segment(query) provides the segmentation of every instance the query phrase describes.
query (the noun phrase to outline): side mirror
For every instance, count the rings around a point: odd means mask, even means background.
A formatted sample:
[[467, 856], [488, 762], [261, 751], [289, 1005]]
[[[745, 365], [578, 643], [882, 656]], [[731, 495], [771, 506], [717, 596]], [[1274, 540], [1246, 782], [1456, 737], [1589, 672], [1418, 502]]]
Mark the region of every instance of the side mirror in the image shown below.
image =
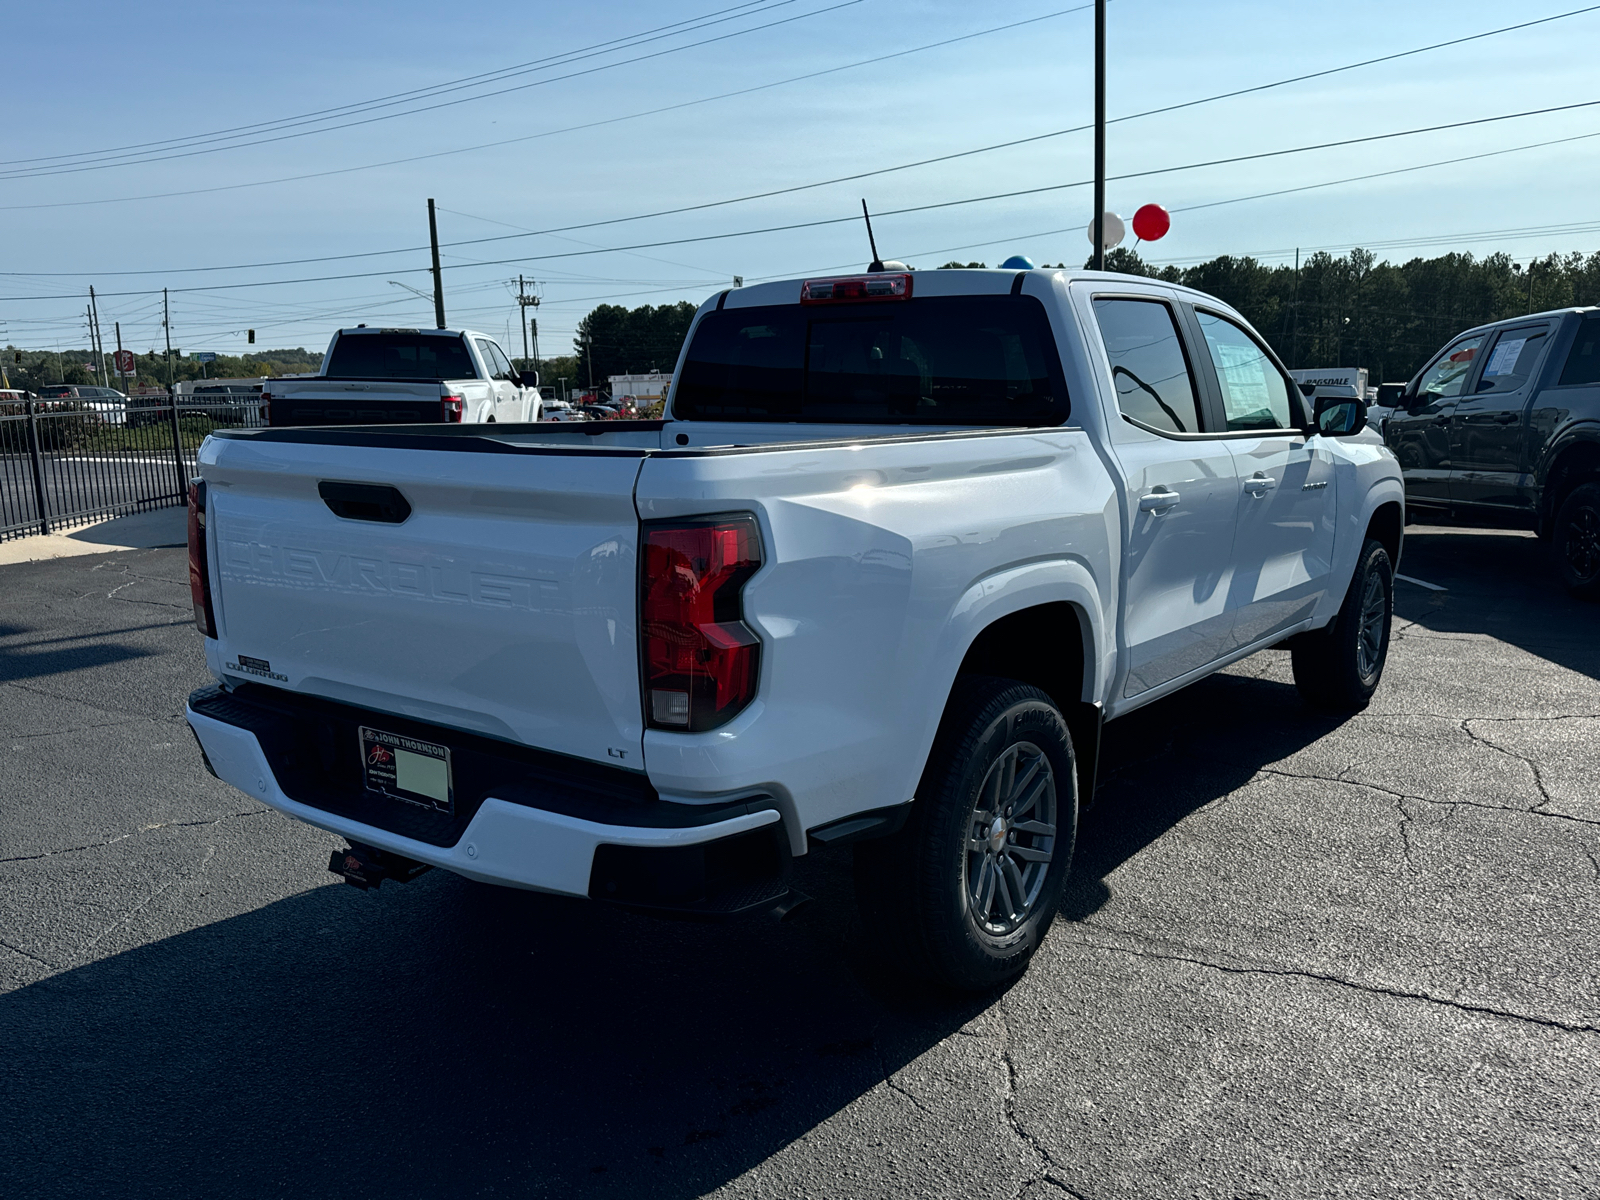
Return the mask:
[[524, 370], [517, 372], [517, 381], [521, 387], [536, 388], [539, 386], [539, 376], [537, 371]]
[[1367, 404], [1359, 398], [1330, 395], [1321, 395], [1316, 398], [1314, 418], [1317, 432], [1328, 437], [1347, 437], [1359, 433], [1367, 426]]

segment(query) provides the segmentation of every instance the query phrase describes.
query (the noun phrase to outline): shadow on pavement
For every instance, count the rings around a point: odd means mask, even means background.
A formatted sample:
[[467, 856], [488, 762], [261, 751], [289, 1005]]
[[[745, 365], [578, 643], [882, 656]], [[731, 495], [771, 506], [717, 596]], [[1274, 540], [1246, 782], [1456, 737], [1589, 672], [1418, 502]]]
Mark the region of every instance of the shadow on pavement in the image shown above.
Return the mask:
[[[102, 639], [118, 635], [166, 627], [170, 622], [159, 623], [64, 637], [50, 638], [8, 646], [0, 645], [0, 682], [13, 682], [89, 669], [149, 656], [152, 650]], [[31, 627], [0, 624], [0, 638], [18, 637], [32, 632]]]
[[1548, 544], [1523, 531], [1452, 526], [1411, 526], [1406, 533], [1400, 573], [1449, 589], [1438, 593], [1401, 580], [1396, 587], [1396, 616], [1419, 623], [1431, 632], [1487, 635], [1566, 668], [1600, 680], [1600, 606], [1572, 598], [1564, 589], [1552, 565]]
[[[693, 925], [660, 922], [582, 902], [484, 888], [439, 871], [371, 895], [329, 885], [52, 977], [0, 998], [1, 1078], [6, 1079], [0, 1190], [12, 1195], [413, 1195], [698, 1196], [758, 1165], [859, 1099], [996, 1001], [923, 994], [882, 981], [868, 932], [855, 925], [848, 849], [802, 859], [799, 886], [821, 898], [788, 924]], [[1086, 821], [1065, 913], [1080, 918], [1104, 902], [1109, 872], [1185, 817], [1332, 726], [1306, 715], [1280, 683], [1231, 676], [1215, 678], [1108, 728], [1106, 793]], [[1232, 764], [1198, 759], [1184, 749], [1239, 706], [1277, 716], [1246, 733]], [[893, 1092], [873, 1103], [910, 1104]]]

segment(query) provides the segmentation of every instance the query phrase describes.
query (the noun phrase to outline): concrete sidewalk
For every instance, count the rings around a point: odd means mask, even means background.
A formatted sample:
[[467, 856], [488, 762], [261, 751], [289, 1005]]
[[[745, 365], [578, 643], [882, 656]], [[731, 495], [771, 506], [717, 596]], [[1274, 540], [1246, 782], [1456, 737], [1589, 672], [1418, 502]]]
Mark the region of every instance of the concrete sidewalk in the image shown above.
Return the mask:
[[25, 537], [0, 543], [0, 566], [19, 563], [128, 550], [183, 546], [187, 543], [186, 508], [176, 506], [111, 519], [61, 533]]

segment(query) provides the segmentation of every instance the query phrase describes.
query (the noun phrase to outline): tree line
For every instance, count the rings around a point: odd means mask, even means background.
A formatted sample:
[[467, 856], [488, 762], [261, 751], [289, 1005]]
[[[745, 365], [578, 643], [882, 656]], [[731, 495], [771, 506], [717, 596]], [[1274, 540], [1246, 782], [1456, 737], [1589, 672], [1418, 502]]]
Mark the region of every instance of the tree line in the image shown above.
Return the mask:
[[[1366, 367], [1372, 382], [1406, 380], [1455, 334], [1467, 328], [1524, 313], [1600, 303], [1600, 254], [1553, 254], [1524, 265], [1505, 254], [1450, 253], [1392, 264], [1359, 247], [1343, 255], [1315, 252], [1298, 265], [1269, 265], [1251, 257], [1222, 256], [1193, 266], [1153, 266], [1129, 249], [1117, 248], [1106, 257], [1109, 270], [1182, 284], [1212, 294], [1237, 309], [1268, 339], [1290, 368]], [[655, 306], [598, 305], [578, 323], [572, 354], [542, 359], [537, 366], [545, 385], [582, 391], [592, 384], [604, 390], [611, 375], [672, 371], [697, 307], [685, 301]], [[13, 386], [34, 388], [47, 383], [96, 381], [86, 365], [94, 358], [88, 350], [41, 351], [6, 348], [3, 364]], [[210, 378], [315, 372], [321, 357], [302, 348], [220, 357], [204, 369]], [[138, 382], [160, 385], [201, 377], [201, 364], [174, 356], [170, 379], [163, 352], [137, 355]], [[951, 263], [945, 267], [981, 267], [983, 263]]]
[[1107, 255], [1107, 269], [1182, 284], [1212, 294], [1235, 308], [1266, 337], [1290, 368], [1366, 367], [1371, 383], [1409, 380], [1451, 337], [1467, 328], [1531, 312], [1600, 304], [1600, 254], [1552, 254], [1524, 266], [1502, 252], [1478, 258], [1469, 253], [1453, 253], [1394, 264], [1360, 248], [1340, 256], [1318, 251], [1299, 264], [1270, 266], [1250, 257], [1222, 256], [1194, 266], [1157, 268], [1144, 262], [1135, 251], [1119, 248]]
[[108, 353], [104, 378], [92, 368], [96, 355], [87, 349], [27, 350], [8, 344], [0, 358], [0, 367], [12, 387], [37, 391], [40, 387], [52, 384], [96, 384], [114, 387], [169, 387], [172, 383], [207, 378], [242, 378], [309, 373], [320, 369], [322, 355], [300, 348], [252, 352], [239, 356], [219, 355], [214, 362], [205, 364], [180, 357], [181, 351], [174, 349], [170, 368], [164, 351], [152, 350], [135, 356], [135, 375], [120, 380]]

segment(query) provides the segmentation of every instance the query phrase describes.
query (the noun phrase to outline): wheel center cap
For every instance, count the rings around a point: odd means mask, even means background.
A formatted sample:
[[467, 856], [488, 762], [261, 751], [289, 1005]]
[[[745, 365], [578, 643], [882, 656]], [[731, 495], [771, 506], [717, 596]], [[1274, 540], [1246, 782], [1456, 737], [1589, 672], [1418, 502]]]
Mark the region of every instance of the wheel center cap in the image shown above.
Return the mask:
[[988, 837], [989, 851], [994, 854], [999, 854], [1005, 845], [1008, 831], [1004, 819], [997, 816], [991, 825]]

